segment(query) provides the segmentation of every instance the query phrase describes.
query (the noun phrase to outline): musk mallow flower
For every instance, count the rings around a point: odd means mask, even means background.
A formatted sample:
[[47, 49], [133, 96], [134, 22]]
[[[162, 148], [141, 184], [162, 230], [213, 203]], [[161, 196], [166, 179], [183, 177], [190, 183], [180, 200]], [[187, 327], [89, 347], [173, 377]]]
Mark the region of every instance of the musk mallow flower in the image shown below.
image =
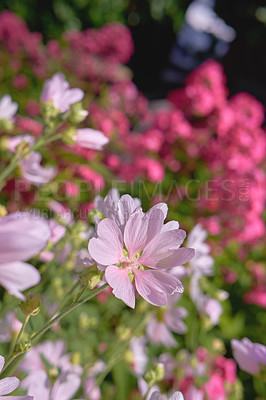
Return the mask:
[[179, 248], [185, 239], [186, 233], [179, 228], [179, 224], [175, 221], [171, 221], [166, 224], [163, 223], [167, 213], [167, 205], [162, 203], [155, 206], [145, 214], [141, 208], [137, 208], [128, 218], [123, 231], [113, 219], [107, 217], [97, 224], [97, 237], [89, 240], [89, 252], [94, 261], [99, 264], [101, 269], [105, 268], [105, 279], [112, 288], [115, 296], [124, 301], [130, 308], [135, 308], [135, 290], [147, 301], [156, 306], [165, 306], [168, 302], [168, 296], [176, 292], [183, 292], [183, 284], [173, 275], [169, 274], [165, 270], [185, 263], [193, 258], [195, 249], [185, 248]]
[[18, 104], [14, 102], [12, 102], [12, 100], [11, 96], [7, 95], [6, 95], [2, 97], [0, 101], [0, 120], [7, 120], [11, 122], [13, 121], [18, 108]]
[[40, 274], [33, 266], [22, 261], [29, 259], [38, 253], [45, 247], [50, 236], [50, 231], [47, 221], [36, 215], [25, 212], [16, 212], [0, 218], [0, 285], [4, 287], [9, 293], [23, 300], [25, 298], [21, 291], [25, 290], [39, 283], [40, 279]]
[[71, 105], [76, 103], [82, 100], [84, 96], [84, 92], [78, 88], [74, 88], [70, 89], [69, 84], [65, 78], [65, 75], [62, 73], [56, 73], [49, 79], [45, 82], [41, 96], [41, 100], [44, 102], [52, 102], [53, 106], [58, 109], [61, 114], [69, 110]]
[[[20, 382], [19, 378], [13, 377], [7, 377], [0, 380], [0, 400], [4, 398], [1, 396], [4, 396], [14, 391], [19, 386]], [[33, 396], [8, 396], [7, 399], [10, 400], [33, 400]], [[4, 357], [0, 356], [0, 373], [4, 367], [5, 361]]]
[[232, 349], [233, 351], [233, 355], [239, 366], [242, 370], [253, 375], [259, 374], [260, 370], [260, 365], [266, 366], [266, 346], [262, 345], [263, 344], [255, 343], [251, 342], [248, 338], [243, 338], [241, 341], [234, 339], [231, 342]]
[[82, 147], [94, 150], [102, 150], [105, 145], [109, 142], [109, 139], [100, 131], [88, 128], [85, 128], [81, 129], [77, 129], [76, 134], [73, 138], [76, 144], [77, 144]]

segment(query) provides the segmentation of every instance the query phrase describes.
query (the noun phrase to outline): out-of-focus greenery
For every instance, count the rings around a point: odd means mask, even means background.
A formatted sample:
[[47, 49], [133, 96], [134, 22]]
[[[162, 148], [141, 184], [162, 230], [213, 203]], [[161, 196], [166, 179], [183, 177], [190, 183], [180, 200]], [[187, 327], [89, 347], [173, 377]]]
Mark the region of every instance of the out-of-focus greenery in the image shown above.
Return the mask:
[[153, 20], [158, 21], [162, 21], [166, 16], [171, 18], [174, 27], [177, 31], [183, 20], [184, 12], [189, 2], [188, 0], [47, 0], [42, 2], [34, 0], [4, 0], [0, 2], [0, 10], [9, 9], [20, 16], [29, 25], [30, 29], [42, 32], [46, 39], [53, 39], [59, 37], [65, 30], [76, 29], [80, 30], [90, 27], [100, 27], [109, 22], [121, 22], [129, 26], [133, 26]]

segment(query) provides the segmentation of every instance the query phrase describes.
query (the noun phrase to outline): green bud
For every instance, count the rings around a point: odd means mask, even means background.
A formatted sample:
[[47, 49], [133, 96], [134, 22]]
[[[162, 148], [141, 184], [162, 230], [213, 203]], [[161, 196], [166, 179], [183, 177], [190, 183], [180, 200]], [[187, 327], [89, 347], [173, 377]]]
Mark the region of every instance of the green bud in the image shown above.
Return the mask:
[[78, 103], [76, 103], [71, 106], [71, 110], [69, 120], [73, 125], [77, 125], [83, 121], [85, 120], [88, 115], [88, 111], [82, 108], [82, 103], [80, 102]]
[[29, 315], [34, 316], [38, 314], [40, 310], [40, 296], [37, 294], [28, 294], [26, 298], [26, 301], [22, 302], [19, 307], [20, 307], [21, 311], [28, 316]]
[[1, 205], [0, 206], [0, 218], [5, 216], [6, 214], [7, 216], [7, 210], [5, 206]]
[[88, 289], [94, 289], [98, 283], [99, 284], [102, 280], [102, 278], [104, 274], [104, 271], [99, 271], [96, 265], [96, 264], [93, 265], [83, 270], [80, 277], [81, 282], [85, 287], [86, 285], [90, 288]]
[[144, 376], [145, 381], [150, 385], [148, 386], [152, 386], [163, 379], [165, 374], [165, 369], [163, 364], [161, 363], [158, 363], [154, 364], [153, 368], [149, 369]]
[[105, 215], [98, 210], [94, 209], [92, 209], [88, 215], [89, 222], [93, 224], [95, 223], [94, 217], [97, 216], [100, 220], [101, 218], [101, 220], [105, 218]]
[[12, 131], [12, 130], [14, 126], [13, 122], [7, 119], [0, 119], [0, 131], [4, 131], [8, 132]]
[[27, 342], [22, 342], [20, 343], [15, 346], [14, 353], [17, 354], [23, 353], [27, 351], [31, 348], [31, 344]]
[[44, 120], [47, 125], [50, 125], [55, 118], [59, 115], [59, 110], [55, 108], [52, 101], [42, 102], [41, 115], [43, 116]]
[[67, 144], [70, 145], [71, 145], [75, 144], [75, 140], [74, 138], [77, 134], [77, 132], [75, 128], [71, 127], [71, 128], [66, 129], [63, 134], [62, 141]]

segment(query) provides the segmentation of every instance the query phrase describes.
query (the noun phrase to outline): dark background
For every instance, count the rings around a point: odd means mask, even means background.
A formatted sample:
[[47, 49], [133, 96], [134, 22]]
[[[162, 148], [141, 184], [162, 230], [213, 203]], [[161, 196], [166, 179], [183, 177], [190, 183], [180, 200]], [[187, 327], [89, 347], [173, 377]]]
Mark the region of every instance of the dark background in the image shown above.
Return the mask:
[[[42, 33], [45, 41], [52, 39], [59, 38], [64, 31], [70, 29], [85, 29], [91, 27], [100, 27], [106, 23], [117, 21], [124, 23], [129, 27], [132, 33], [135, 45], [135, 52], [129, 64], [134, 74], [134, 81], [142, 92], [150, 98], [162, 98], [168, 90], [181, 84], [169, 86], [162, 81], [161, 76], [163, 69], [167, 67], [169, 53], [175, 41], [175, 37], [182, 24], [186, 9], [192, 1], [186, 0], [49, 0], [44, 1], [28, 0], [0, 0], [0, 10], [9, 9], [21, 16], [27, 23], [31, 31], [38, 31]], [[225, 22], [236, 30], [237, 36], [226, 56], [220, 60], [224, 65], [231, 94], [242, 91], [247, 91], [266, 104], [266, 4], [265, 0], [217, 0], [215, 9], [218, 14]]]

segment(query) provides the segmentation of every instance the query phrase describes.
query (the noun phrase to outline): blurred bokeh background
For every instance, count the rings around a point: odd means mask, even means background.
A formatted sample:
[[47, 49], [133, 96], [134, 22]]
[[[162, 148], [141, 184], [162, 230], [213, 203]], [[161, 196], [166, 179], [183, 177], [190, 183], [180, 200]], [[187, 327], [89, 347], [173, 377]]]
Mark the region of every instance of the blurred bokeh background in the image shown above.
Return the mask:
[[180, 86], [188, 73], [207, 58], [217, 59], [223, 63], [228, 80], [228, 84], [231, 94], [241, 91], [248, 91], [266, 105], [266, 54], [265, 50], [266, 28], [266, 5], [264, 0], [159, 0], [48, 0], [44, 1], [28, 0], [0, 0], [0, 10], [9, 9], [23, 18], [27, 23], [32, 31], [42, 32], [45, 41], [59, 38], [64, 31], [75, 29], [80, 30], [100, 27], [109, 22], [121, 22], [129, 27], [133, 36], [135, 47], [135, 52], [129, 64], [134, 74], [134, 81], [142, 92], [150, 98], [163, 98], [168, 90]]

